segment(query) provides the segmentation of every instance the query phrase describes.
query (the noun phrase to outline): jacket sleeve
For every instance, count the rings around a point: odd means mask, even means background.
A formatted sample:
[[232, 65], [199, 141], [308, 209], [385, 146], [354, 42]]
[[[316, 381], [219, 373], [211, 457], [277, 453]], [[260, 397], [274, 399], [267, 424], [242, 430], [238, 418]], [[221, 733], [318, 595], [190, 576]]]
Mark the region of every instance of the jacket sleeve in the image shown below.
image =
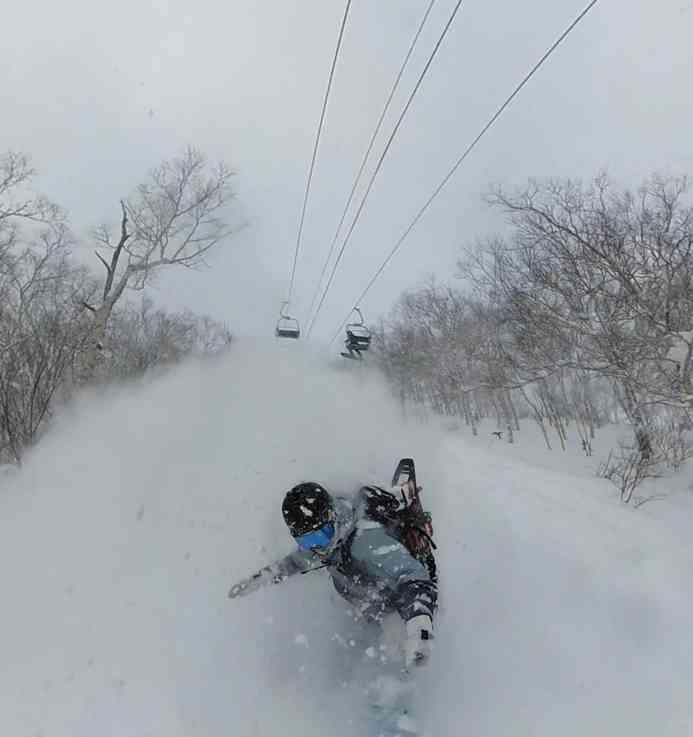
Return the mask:
[[375, 580], [381, 580], [393, 593], [393, 604], [405, 622], [419, 615], [428, 615], [433, 621], [437, 600], [437, 586], [431, 579], [427, 567], [420, 561], [412, 556], [405, 546], [386, 533], [381, 526], [360, 530], [352, 546], [353, 555], [359, 558], [365, 566], [367, 574]]
[[273, 563], [264, 567], [257, 572], [233, 585], [229, 591], [228, 596], [232, 599], [248, 595], [263, 587], [282, 583], [295, 574], [307, 571], [314, 567], [315, 559], [311, 552], [296, 551]]

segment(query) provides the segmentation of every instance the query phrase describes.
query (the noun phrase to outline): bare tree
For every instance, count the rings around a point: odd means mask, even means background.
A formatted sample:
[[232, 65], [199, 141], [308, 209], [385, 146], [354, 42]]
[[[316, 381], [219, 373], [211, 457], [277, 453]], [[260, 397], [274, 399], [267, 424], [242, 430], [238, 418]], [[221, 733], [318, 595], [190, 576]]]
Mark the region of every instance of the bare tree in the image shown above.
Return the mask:
[[97, 250], [97, 255], [106, 272], [100, 300], [95, 304], [86, 302], [84, 306], [94, 314], [94, 340], [86, 360], [87, 376], [93, 376], [99, 359], [99, 353], [105, 344], [107, 327], [114, 308], [127, 288], [143, 290], [162, 268], [172, 266], [195, 268], [201, 266], [211, 249], [231, 234], [231, 230], [224, 220], [224, 209], [232, 197], [230, 181], [233, 172], [224, 164], [209, 165], [202, 153], [189, 147], [182, 155], [164, 163], [151, 172], [147, 181], [140, 185], [133, 196], [121, 202], [120, 224], [116, 235], [109, 226], [101, 226], [95, 233], [96, 240], [111, 254], [105, 257]]
[[460, 274], [466, 282], [464, 293], [429, 284], [405, 294], [375, 340], [381, 364], [402, 398], [425, 403], [438, 413], [460, 415], [475, 429], [478, 418], [493, 417], [509, 441], [521, 415], [534, 416], [550, 448], [552, 431], [565, 450], [571, 425], [585, 453], [590, 456], [596, 429], [607, 422], [627, 420], [636, 438], [627, 467], [628, 500], [642, 479], [666, 466], [675, 469], [690, 455], [693, 401], [693, 214], [685, 178], [652, 177], [635, 193], [616, 189], [602, 174], [586, 185], [570, 181], [533, 182], [513, 195], [496, 188], [487, 200], [508, 215], [509, 234], [476, 242], [460, 263]]
[[70, 235], [62, 223], [56, 223], [43, 228], [36, 240], [17, 252], [13, 251], [4, 264], [5, 283], [0, 320], [0, 458], [19, 462], [25, 448], [33, 444], [51, 415], [56, 394], [65, 385], [78, 355], [88, 341], [89, 333], [80, 319], [81, 301], [89, 297], [90, 278], [85, 267], [76, 266], [69, 259]]
[[615, 191], [606, 177], [600, 176], [587, 187], [573, 181], [535, 183], [512, 196], [497, 188], [488, 200], [507, 213], [513, 228], [509, 242], [497, 238], [478, 245], [462, 265], [463, 273], [474, 283], [483, 298], [498, 305], [513, 342], [512, 356], [519, 373], [538, 379], [567, 369], [597, 374], [611, 381], [621, 406], [633, 427], [640, 453], [647, 459], [653, 452], [649, 427], [653, 402], [686, 404], [690, 391], [690, 352], [676, 371], [668, 355], [675, 339], [680, 341], [690, 327], [690, 286], [693, 275], [693, 210], [685, 203], [686, 179], [652, 178], [635, 194]]
[[24, 451], [39, 438], [61, 400], [68, 398], [76, 381], [84, 379], [84, 355], [95, 367], [95, 343], [103, 344], [107, 329], [118, 355], [109, 368], [111, 377], [139, 374], [153, 367], [172, 363], [187, 355], [214, 353], [227, 345], [231, 337], [225, 326], [188, 312], [170, 313], [157, 309], [146, 299], [140, 308], [118, 303], [126, 288], [143, 289], [162, 266], [177, 265], [193, 268], [203, 263], [206, 253], [230, 232], [222, 219], [222, 209], [231, 196], [229, 186], [230, 172], [222, 165], [210, 168], [199, 153], [189, 148], [182, 157], [162, 164], [129, 200], [122, 201], [119, 235], [113, 241], [107, 228], [99, 229], [99, 241], [111, 249], [110, 259], [98, 254], [107, 274], [101, 287], [85, 266], [74, 263], [69, 252], [74, 241], [61, 208], [31, 190], [33, 171], [26, 156], [11, 152], [0, 156], [0, 461], [20, 462]]
[[48, 199], [32, 191], [30, 185], [35, 173], [27, 156], [13, 151], [9, 151], [0, 155], [0, 247], [12, 234], [16, 235], [17, 231], [16, 225], [18, 220], [41, 222], [54, 221], [60, 219], [60, 208]]
[[151, 300], [145, 297], [139, 305], [127, 304], [117, 307], [112, 316], [108, 332], [109, 349], [112, 355], [110, 363], [111, 374], [120, 378], [140, 375], [154, 368], [159, 368], [173, 364], [189, 356], [208, 356], [221, 351], [231, 343], [231, 334], [225, 326], [207, 317], [196, 315], [188, 311], [173, 313], [155, 308]]

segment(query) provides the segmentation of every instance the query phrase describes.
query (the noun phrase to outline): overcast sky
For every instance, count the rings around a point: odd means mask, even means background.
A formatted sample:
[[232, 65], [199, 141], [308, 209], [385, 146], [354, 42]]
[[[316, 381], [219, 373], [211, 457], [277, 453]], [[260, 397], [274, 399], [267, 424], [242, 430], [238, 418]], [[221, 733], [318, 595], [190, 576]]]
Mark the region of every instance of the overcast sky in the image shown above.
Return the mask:
[[[313, 141], [344, 5], [343, 0], [195, 0], [122, 0], [117, 3], [63, 0], [59, 3], [15, 3], [5, 12], [0, 58], [0, 150], [13, 149], [29, 154], [40, 173], [39, 187], [69, 210], [86, 258], [90, 252], [89, 229], [100, 222], [118, 220], [118, 202], [157, 164], [192, 143], [214, 159], [223, 158], [236, 171], [233, 221], [246, 226], [212, 258], [213, 270], [163, 277], [153, 297], [172, 308], [188, 307], [226, 321], [237, 334], [271, 334], [288, 282]], [[632, 186], [653, 171], [693, 172], [693, 49], [693, 4], [685, 0], [601, 0], [534, 78], [479, 145], [422, 220], [362, 306], [369, 321], [388, 309], [400, 293], [433, 273], [441, 279], [452, 278], [460, 245], [503, 225], [479, 198], [491, 183], [521, 184], [531, 177], [564, 176], [587, 178], [603, 168], [619, 181]], [[348, 247], [313, 336], [329, 339], [398, 237], [457, 158], [532, 65], [584, 6], [587, 0], [528, 0], [520, 2], [465, 1], [390, 151]], [[428, 0], [353, 0], [330, 100], [307, 213], [292, 310], [303, 319], [362, 155]], [[457, 0], [437, 0], [389, 116], [383, 143]]]

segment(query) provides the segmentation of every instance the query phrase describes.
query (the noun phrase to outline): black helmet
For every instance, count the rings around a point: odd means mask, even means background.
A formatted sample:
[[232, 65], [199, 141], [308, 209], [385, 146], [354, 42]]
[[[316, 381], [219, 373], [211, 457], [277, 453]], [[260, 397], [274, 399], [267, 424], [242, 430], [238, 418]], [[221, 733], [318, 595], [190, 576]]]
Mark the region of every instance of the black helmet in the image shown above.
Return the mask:
[[292, 536], [297, 537], [318, 529], [333, 520], [333, 505], [331, 497], [325, 488], [314, 482], [304, 482], [295, 486], [286, 493], [282, 507], [283, 516]]

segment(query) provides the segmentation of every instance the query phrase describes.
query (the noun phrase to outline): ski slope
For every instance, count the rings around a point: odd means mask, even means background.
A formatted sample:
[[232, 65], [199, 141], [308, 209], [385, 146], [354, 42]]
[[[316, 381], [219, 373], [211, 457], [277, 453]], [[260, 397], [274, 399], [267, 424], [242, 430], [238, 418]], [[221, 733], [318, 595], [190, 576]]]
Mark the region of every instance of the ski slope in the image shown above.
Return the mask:
[[436, 648], [431, 666], [420, 675], [416, 711], [427, 734], [437, 737], [582, 737], [586, 735], [686, 737], [693, 733], [693, 550], [690, 506], [684, 501], [675, 516], [619, 507], [609, 487], [575, 463], [536, 463], [522, 442], [513, 447], [405, 420], [377, 375], [364, 366], [328, 359], [300, 345], [241, 340], [220, 360], [185, 365], [168, 374], [90, 396], [62, 416], [19, 473], [0, 479], [0, 735], [13, 737], [350, 737], [364, 734], [360, 670], [366, 643], [323, 573], [314, 573], [234, 602], [225, 599], [229, 584], [292, 549], [278, 509], [285, 488], [310, 477], [338, 491], [350, 491], [362, 482], [386, 480], [397, 457], [413, 454], [435, 524], [442, 581]]

